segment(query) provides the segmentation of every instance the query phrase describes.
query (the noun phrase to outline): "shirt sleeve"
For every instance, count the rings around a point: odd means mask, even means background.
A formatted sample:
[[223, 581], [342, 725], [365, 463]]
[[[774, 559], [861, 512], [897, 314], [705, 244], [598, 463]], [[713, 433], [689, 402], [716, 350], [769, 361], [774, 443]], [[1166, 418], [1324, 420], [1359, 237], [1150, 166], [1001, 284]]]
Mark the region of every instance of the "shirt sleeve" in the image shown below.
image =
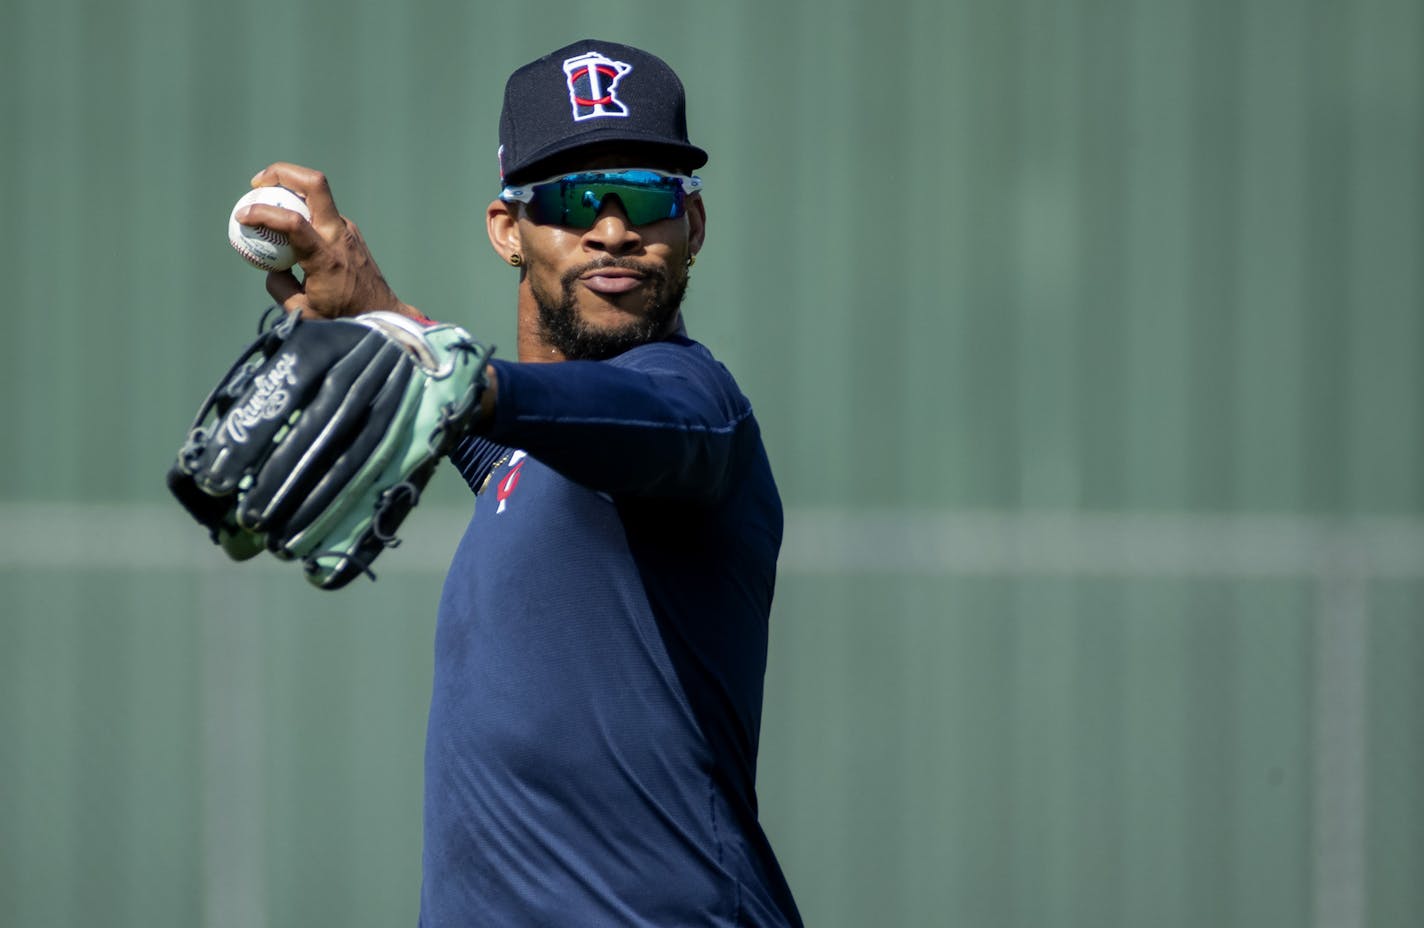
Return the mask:
[[508, 453], [508, 449], [478, 435], [465, 437], [450, 454], [450, 459], [472, 490], [478, 494], [484, 481], [502, 456]]
[[641, 346], [607, 361], [574, 361], [541, 365], [493, 360], [499, 384], [494, 420], [484, 434], [492, 442], [523, 450], [576, 482], [608, 493], [715, 500], [724, 492], [747, 435], [755, 431], [751, 408], [728, 372], [700, 344], [681, 338]]

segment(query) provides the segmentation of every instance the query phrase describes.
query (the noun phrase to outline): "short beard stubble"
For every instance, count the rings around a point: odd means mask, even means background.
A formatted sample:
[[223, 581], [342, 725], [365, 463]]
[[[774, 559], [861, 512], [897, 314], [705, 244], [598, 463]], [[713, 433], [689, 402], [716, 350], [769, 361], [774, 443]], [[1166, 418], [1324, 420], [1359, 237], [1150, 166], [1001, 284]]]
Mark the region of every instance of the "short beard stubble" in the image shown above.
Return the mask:
[[[684, 272], [675, 279], [663, 268], [645, 265], [629, 258], [610, 258], [571, 269], [561, 277], [561, 292], [557, 297], [544, 291], [531, 280], [531, 291], [538, 308], [540, 332], [546, 343], [569, 360], [604, 360], [636, 347], [665, 337], [670, 322], [676, 315], [684, 298], [689, 278]], [[610, 268], [630, 269], [641, 273], [651, 290], [646, 314], [620, 327], [609, 329], [594, 328], [581, 318], [577, 309], [577, 288], [581, 277], [592, 271]]]

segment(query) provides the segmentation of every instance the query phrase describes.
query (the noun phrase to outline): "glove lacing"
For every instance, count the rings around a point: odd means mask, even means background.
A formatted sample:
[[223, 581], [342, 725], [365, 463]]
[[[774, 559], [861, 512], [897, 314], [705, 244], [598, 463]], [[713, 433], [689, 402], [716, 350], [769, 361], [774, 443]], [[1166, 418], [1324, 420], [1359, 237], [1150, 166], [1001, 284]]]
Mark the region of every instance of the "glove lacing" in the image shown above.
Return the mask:
[[[404, 496], [409, 498], [407, 512], [418, 504], [421, 494], [420, 489], [411, 481], [403, 481], [388, 488], [377, 501], [371, 525], [368, 530], [372, 538], [382, 545], [378, 551], [399, 546], [402, 542], [395, 534], [396, 527], [386, 531], [382, 524], [383, 518], [395, 503]], [[313, 573], [320, 569], [317, 560], [325, 556], [338, 556], [354, 565], [372, 580], [376, 580], [376, 576], [370, 566], [375, 556], [365, 562], [351, 553], [334, 550], [324, 550], [311, 553], [301, 560], [305, 568]]]

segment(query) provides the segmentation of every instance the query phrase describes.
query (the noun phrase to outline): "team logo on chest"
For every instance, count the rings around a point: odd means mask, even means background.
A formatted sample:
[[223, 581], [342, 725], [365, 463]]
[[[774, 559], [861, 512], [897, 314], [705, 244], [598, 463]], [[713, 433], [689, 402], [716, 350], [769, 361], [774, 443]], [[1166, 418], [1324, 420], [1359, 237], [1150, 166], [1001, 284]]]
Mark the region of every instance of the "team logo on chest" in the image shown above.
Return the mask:
[[504, 514], [508, 499], [513, 494], [519, 483], [521, 469], [527, 456], [526, 452], [521, 450], [513, 453], [510, 459], [510, 469], [496, 486], [496, 492], [498, 503], [496, 514]]
[[628, 63], [613, 60], [598, 52], [593, 51], [563, 61], [574, 119], [580, 121], [602, 117], [627, 117], [628, 107], [617, 95], [617, 86], [620, 80], [633, 69]]

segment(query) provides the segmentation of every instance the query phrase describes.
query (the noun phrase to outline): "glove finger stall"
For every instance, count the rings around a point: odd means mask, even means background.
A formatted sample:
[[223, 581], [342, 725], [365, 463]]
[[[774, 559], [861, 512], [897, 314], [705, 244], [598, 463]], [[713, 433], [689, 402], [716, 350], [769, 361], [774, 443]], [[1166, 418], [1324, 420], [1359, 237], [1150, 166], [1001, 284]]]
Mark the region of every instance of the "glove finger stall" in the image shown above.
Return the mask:
[[333, 462], [284, 525], [280, 539], [274, 538], [273, 551], [280, 546], [289, 555], [303, 556], [311, 550], [311, 543], [302, 537], [307, 534], [319, 535], [336, 519], [334, 509], [360, 505], [364, 490], [386, 466], [399, 447], [400, 439], [409, 432], [410, 394], [420, 389], [412, 364], [405, 362], [377, 397], [370, 410], [369, 423], [349, 449]]
[[207, 444], [190, 464], [195, 482], [202, 491], [215, 496], [233, 493], [245, 477], [259, 470], [273, 449], [273, 436], [286, 425], [292, 414], [307, 405], [327, 379], [323, 375], [336, 359], [347, 353], [367, 335], [365, 328], [341, 322], [312, 322], [298, 326], [290, 337], [250, 377], [250, 382], [223, 415]]
[[397, 380], [397, 390], [409, 379], [410, 365], [403, 350], [372, 332], [329, 370], [320, 388], [240, 496], [237, 520], [245, 528], [281, 536], [293, 531], [285, 523], [335, 460], [342, 456], [360, 438], [369, 421], [374, 401]]

